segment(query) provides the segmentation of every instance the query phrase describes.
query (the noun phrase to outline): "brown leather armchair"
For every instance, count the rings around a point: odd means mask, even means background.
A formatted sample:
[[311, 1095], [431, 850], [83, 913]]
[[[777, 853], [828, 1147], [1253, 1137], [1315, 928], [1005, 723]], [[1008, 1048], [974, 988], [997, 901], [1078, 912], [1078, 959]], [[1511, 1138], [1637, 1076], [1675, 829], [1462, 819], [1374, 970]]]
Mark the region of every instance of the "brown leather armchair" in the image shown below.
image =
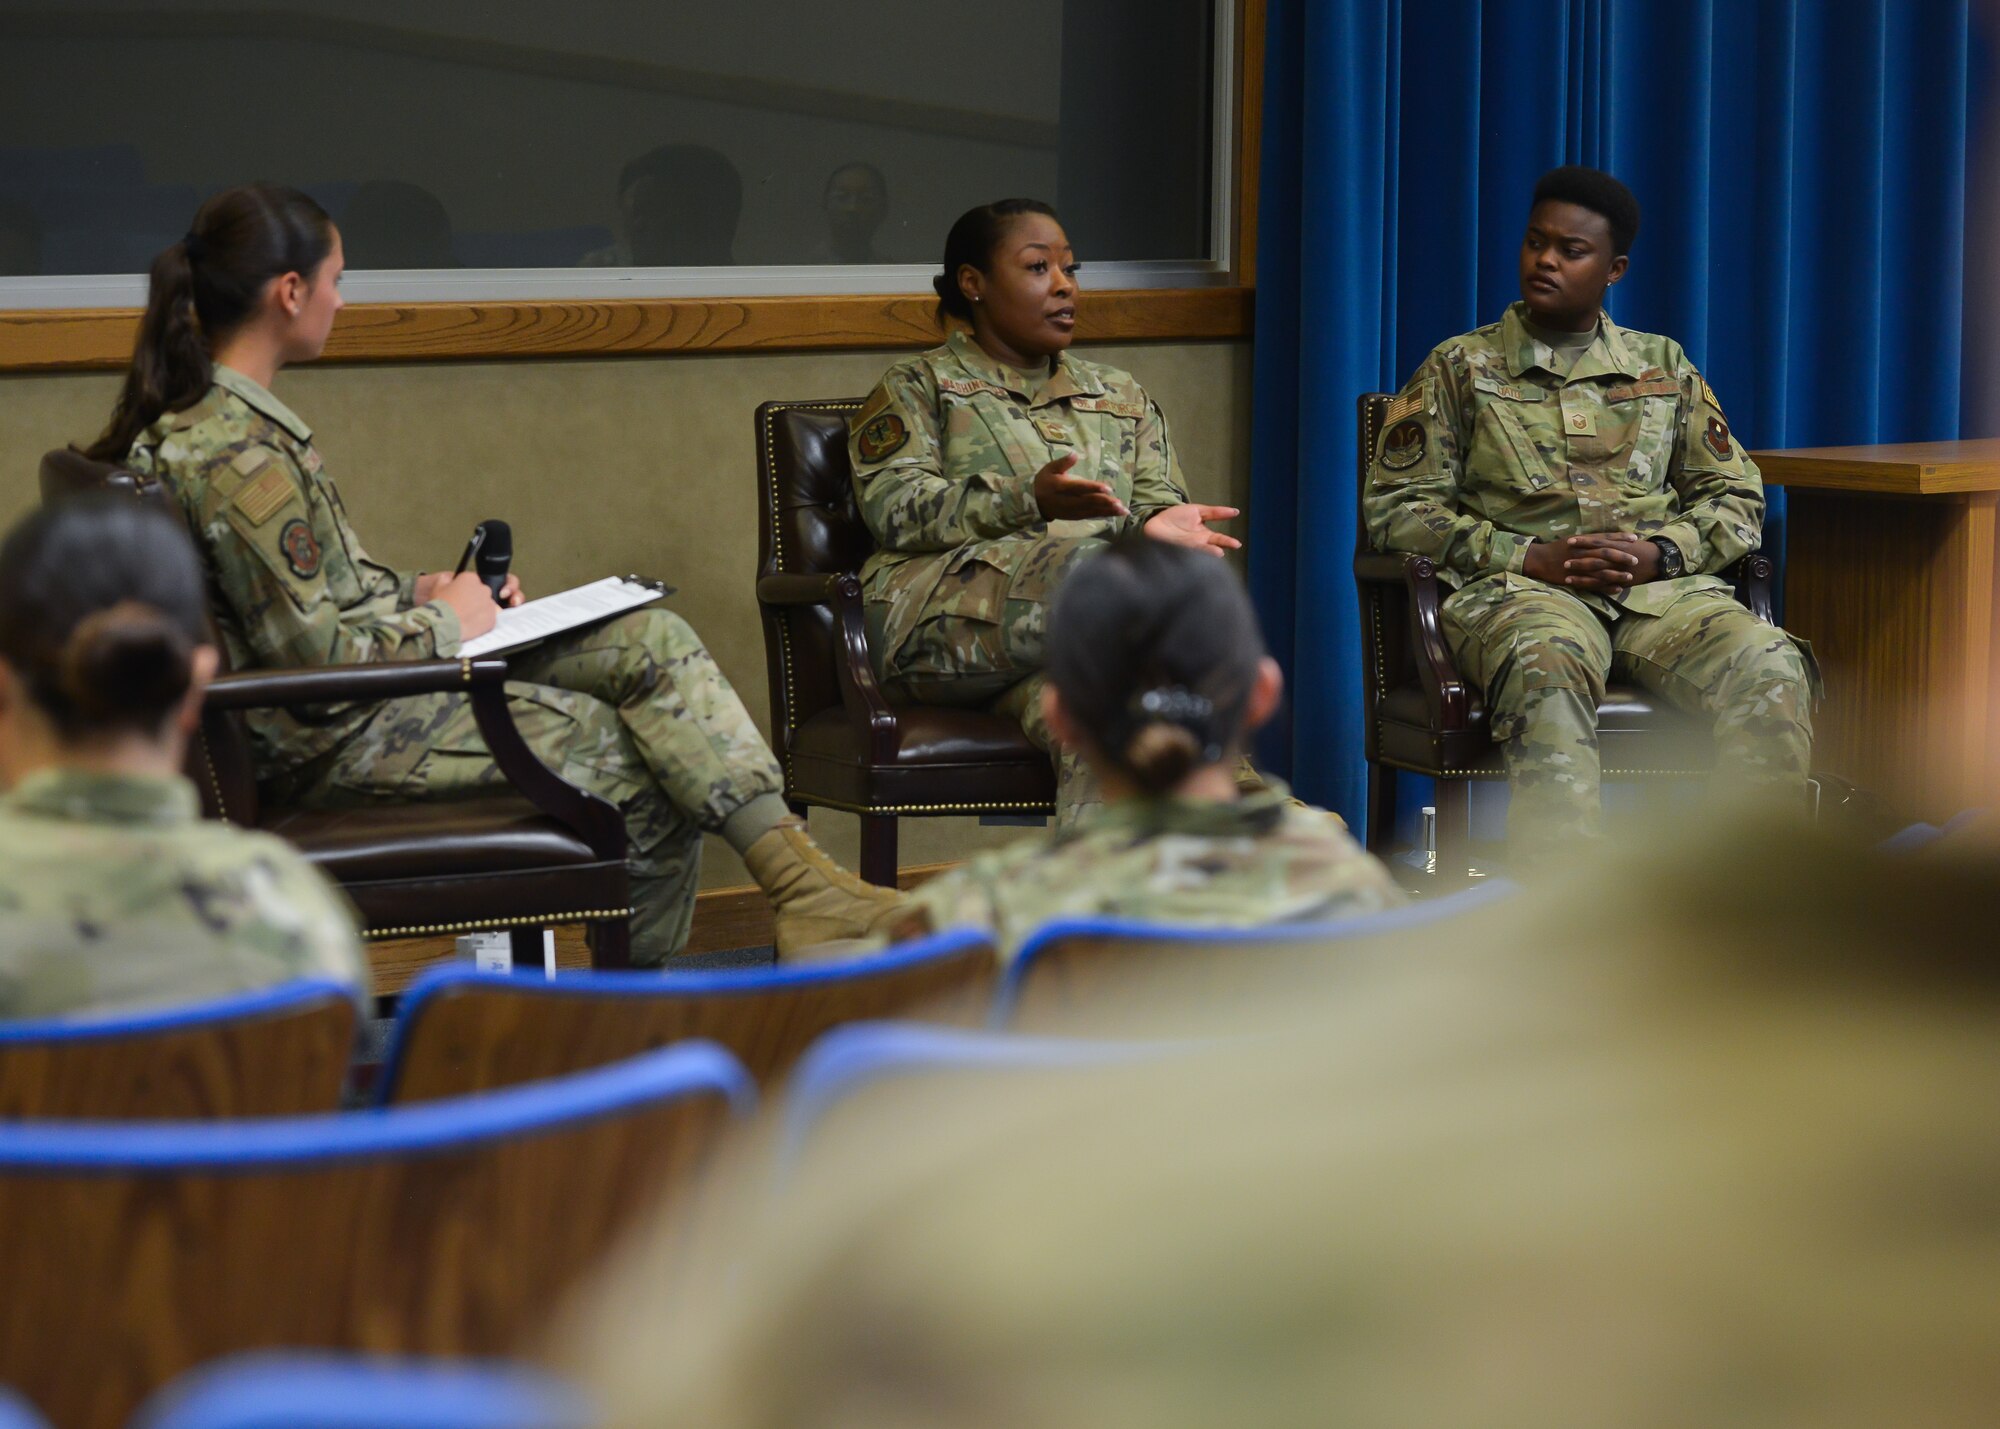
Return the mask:
[[[1355, 566], [1360, 602], [1368, 790], [1368, 846], [1379, 852], [1394, 827], [1397, 770], [1427, 775], [1436, 781], [1437, 869], [1448, 878], [1462, 878], [1467, 868], [1470, 781], [1505, 779], [1500, 748], [1491, 741], [1481, 692], [1457, 671], [1439, 622], [1443, 590], [1430, 559], [1412, 554], [1376, 552], [1369, 544], [1365, 516], [1358, 521]], [[1611, 684], [1597, 710], [1603, 776], [1607, 779], [1698, 778], [1712, 765], [1713, 741], [1707, 727], [1634, 685]], [[1739, 600], [1762, 620], [1772, 621], [1772, 561], [1755, 551], [1729, 569]], [[1359, 398], [1357, 503], [1365, 488], [1389, 394], [1371, 393]]]
[[[505, 698], [506, 660], [483, 657], [221, 674], [211, 686], [187, 771], [201, 793], [205, 815], [282, 836], [339, 884], [355, 905], [367, 940], [579, 922], [588, 923], [595, 967], [628, 966], [630, 909], [624, 820], [614, 805], [561, 779], [533, 754], [512, 721]], [[463, 689], [490, 750], [513, 790], [446, 801], [371, 804], [343, 810], [276, 806], [259, 791], [241, 710], [375, 700]], [[161, 484], [64, 449], [47, 454], [40, 468], [44, 503], [80, 492], [114, 490], [168, 505], [170, 498]]]
[[895, 885], [898, 818], [905, 816], [1053, 813], [1056, 787], [1049, 755], [1030, 743], [1014, 721], [978, 711], [888, 701], [870, 663], [858, 572], [874, 544], [855, 506], [847, 445], [849, 421], [862, 399], [766, 402], [755, 411], [761, 519], [758, 595], [764, 625], [775, 750], [785, 771], [785, 797], [796, 808], [815, 804], [859, 814], [862, 828], [861, 874], [878, 885]]

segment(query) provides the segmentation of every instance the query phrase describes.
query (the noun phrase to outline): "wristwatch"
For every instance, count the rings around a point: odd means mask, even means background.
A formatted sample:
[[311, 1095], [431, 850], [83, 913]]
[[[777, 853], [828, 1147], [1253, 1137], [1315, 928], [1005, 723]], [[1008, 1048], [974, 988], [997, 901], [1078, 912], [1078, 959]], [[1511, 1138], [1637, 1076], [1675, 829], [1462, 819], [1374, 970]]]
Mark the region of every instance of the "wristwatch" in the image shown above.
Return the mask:
[[1675, 543], [1669, 539], [1657, 536], [1648, 539], [1658, 547], [1661, 553], [1660, 566], [1660, 578], [1665, 579], [1677, 578], [1684, 573], [1684, 559], [1682, 553]]

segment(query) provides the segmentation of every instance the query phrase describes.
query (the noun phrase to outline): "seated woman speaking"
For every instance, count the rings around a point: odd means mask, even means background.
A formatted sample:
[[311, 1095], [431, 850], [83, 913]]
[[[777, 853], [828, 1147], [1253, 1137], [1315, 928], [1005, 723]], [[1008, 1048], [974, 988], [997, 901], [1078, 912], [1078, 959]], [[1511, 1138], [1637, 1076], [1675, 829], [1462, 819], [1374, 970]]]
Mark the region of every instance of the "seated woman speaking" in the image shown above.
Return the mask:
[[36, 1017], [192, 1001], [315, 975], [346, 982], [365, 1006], [368, 980], [353, 917], [337, 891], [286, 844], [271, 836], [200, 818], [197, 791], [179, 772], [218, 653], [204, 641], [203, 579], [197, 555], [173, 518], [128, 497], [101, 496], [61, 503], [28, 516], [0, 545], [0, 827], [0, 1017]]
[[[1032, 199], [1008, 199], [969, 210], [951, 228], [936, 286], [940, 317], [965, 323], [944, 345], [893, 365], [851, 423], [850, 448], [858, 505], [877, 547], [861, 572], [871, 651], [883, 683], [917, 702], [990, 708], [1018, 720], [1037, 746], [1055, 751], [1040, 705], [1047, 607], [1068, 572], [1127, 530], [1219, 555], [1242, 544], [1205, 524], [1237, 516], [1235, 508], [1190, 504], [1162, 413], [1131, 375], [1069, 355], [1078, 302], [1077, 262], [1052, 208]], [[1060, 758], [1058, 808], [1062, 824], [1096, 797], [1080, 762]]]

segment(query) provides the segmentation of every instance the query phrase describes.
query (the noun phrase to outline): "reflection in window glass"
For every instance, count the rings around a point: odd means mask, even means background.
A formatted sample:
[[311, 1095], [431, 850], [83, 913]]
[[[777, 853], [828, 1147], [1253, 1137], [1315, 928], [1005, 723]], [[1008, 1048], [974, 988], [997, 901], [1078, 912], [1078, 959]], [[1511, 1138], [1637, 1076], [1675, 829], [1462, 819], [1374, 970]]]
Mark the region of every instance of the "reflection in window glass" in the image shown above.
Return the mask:
[[233, 183], [264, 177], [306, 188], [336, 217], [352, 268], [526, 268], [935, 262], [951, 219], [975, 203], [1018, 193], [1056, 202], [1083, 257], [1099, 260], [1210, 259], [1215, 0], [1015, 0], [1004, 7], [915, 0], [740, 0], [705, 6], [613, 0], [485, 0], [477, 5], [409, 5], [406, 0], [279, 0], [218, 6], [211, 0], [0, 0], [0, 275], [134, 273], [183, 232], [202, 196]]

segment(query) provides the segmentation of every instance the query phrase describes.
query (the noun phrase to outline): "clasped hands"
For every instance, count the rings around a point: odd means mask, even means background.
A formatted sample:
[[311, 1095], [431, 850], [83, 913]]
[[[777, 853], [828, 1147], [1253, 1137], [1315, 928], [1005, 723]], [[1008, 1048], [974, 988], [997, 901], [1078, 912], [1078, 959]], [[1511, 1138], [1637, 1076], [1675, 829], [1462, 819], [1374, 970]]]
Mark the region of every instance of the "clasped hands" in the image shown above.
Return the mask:
[[1652, 540], [1633, 533], [1612, 532], [1579, 535], [1551, 540], [1538, 540], [1529, 548], [1522, 568], [1525, 575], [1548, 584], [1593, 593], [1611, 593], [1660, 578], [1661, 550]]
[[[1129, 514], [1108, 483], [1075, 477], [1069, 474], [1079, 457], [1074, 451], [1054, 459], [1036, 473], [1032, 491], [1041, 514], [1048, 520], [1116, 518]], [[1186, 502], [1166, 509], [1148, 519], [1143, 530], [1151, 538], [1210, 552], [1218, 557], [1242, 544], [1238, 539], [1209, 529], [1207, 522], [1228, 520], [1240, 514], [1237, 508]]]

